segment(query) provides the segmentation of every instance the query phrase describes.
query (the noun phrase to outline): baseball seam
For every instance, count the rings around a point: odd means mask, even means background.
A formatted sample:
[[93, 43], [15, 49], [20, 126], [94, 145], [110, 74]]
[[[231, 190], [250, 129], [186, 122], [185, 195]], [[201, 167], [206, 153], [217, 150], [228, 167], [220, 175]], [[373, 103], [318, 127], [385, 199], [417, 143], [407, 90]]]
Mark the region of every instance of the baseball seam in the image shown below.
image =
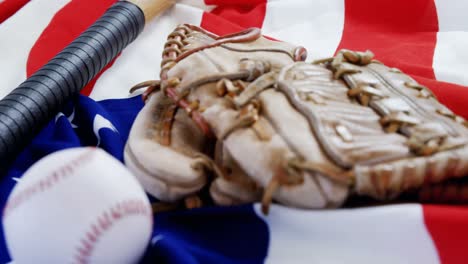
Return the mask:
[[103, 211], [92, 223], [86, 230], [87, 230], [85, 234], [81, 239], [78, 246], [76, 248], [76, 253], [74, 256], [74, 263], [81, 264], [89, 263], [89, 260], [101, 237], [117, 222], [127, 217], [139, 215], [148, 216], [153, 221], [151, 210], [147, 205], [147, 202], [140, 199], [128, 199], [122, 201]]
[[66, 164], [58, 168], [45, 177], [32, 184], [14, 196], [9, 199], [6, 205], [3, 210], [3, 220], [8, 215], [14, 210], [33, 197], [50, 189], [57, 184], [66, 178], [71, 175], [84, 164], [90, 160], [93, 156], [95, 149], [96, 148], [92, 148], [77, 157]]

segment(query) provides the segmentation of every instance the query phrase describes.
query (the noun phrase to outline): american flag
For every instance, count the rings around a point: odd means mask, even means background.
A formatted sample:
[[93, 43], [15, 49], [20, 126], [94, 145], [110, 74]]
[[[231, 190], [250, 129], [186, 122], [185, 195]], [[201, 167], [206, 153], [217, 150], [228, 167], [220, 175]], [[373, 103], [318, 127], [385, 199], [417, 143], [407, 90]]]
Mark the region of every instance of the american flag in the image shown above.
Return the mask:
[[[249, 27], [259, 27], [266, 36], [304, 46], [309, 52], [308, 61], [331, 56], [339, 49], [370, 50], [375, 53], [377, 59], [408, 74], [434, 92], [438, 99], [456, 113], [468, 119], [468, 20], [468, 0], [333, 0], [321, 1], [299, 0], [181, 0], [173, 8], [147, 25], [143, 33], [130, 45], [83, 90], [81, 96], [68, 104], [64, 111], [56, 116], [19, 157], [6, 176], [0, 180], [0, 203], [3, 207], [10, 192], [22, 175], [34, 162], [54, 151], [77, 146], [98, 146], [121, 161], [124, 145], [134, 118], [143, 105], [141, 98], [129, 95], [128, 89], [140, 81], [156, 78], [159, 71], [162, 48], [167, 35], [180, 23], [194, 24], [220, 35], [234, 32]], [[461, 206], [407, 203], [321, 211], [298, 210], [275, 205], [267, 217], [261, 214], [258, 204], [224, 208], [216, 207], [157, 214], [152, 239], [143, 262], [184, 263], [466, 263], [468, 258], [468, 208]], [[0, 99], [44, 64], [104, 13], [115, 0], [0, 0]], [[1, 231], [0, 262], [11, 262]]]

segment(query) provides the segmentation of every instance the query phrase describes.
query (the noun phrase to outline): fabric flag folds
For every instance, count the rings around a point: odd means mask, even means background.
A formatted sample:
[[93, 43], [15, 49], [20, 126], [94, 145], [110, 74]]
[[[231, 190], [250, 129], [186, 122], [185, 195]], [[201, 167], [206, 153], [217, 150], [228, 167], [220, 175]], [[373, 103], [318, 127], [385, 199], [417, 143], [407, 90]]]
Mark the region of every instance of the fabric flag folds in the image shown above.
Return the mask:
[[[0, 180], [0, 204], [2, 208], [10, 192], [22, 175], [34, 162], [54, 151], [79, 146], [98, 146], [123, 162], [123, 149], [133, 121], [143, 105], [140, 96], [129, 94], [129, 88], [141, 81], [157, 78], [163, 45], [167, 36], [178, 24], [187, 23], [198, 25], [217, 34], [227, 34], [249, 27], [259, 27], [266, 36], [304, 46], [308, 51], [310, 60], [332, 56], [338, 49], [369, 50], [375, 53], [377, 59], [410, 75], [422, 84], [430, 88], [440, 100], [456, 113], [468, 119], [468, 24], [466, 17], [468, 2], [463, 0], [383, 0], [379, 1], [363, 0], [239, 0], [181, 0], [168, 12], [148, 24], [142, 34], [93, 80], [83, 89], [82, 94], [67, 105], [48, 125], [21, 154], [6, 176]], [[273, 206], [270, 215], [263, 217], [257, 204], [234, 207], [210, 207], [187, 211], [162, 213], [155, 216], [155, 229], [143, 262], [180, 263], [447, 263], [466, 263], [468, 242], [468, 208], [462, 206], [421, 204], [413, 203], [330, 210], [309, 211]], [[116, 0], [0, 0], [0, 99], [40, 67], [98, 18]], [[0, 263], [11, 262], [1, 230]]]

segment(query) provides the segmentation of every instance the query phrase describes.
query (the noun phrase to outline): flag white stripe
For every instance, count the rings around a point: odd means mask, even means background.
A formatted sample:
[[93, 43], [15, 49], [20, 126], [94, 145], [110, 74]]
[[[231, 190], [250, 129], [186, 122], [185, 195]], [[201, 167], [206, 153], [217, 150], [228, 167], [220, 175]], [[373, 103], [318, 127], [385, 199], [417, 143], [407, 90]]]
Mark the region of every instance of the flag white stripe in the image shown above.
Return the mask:
[[57, 11], [71, 1], [69, 0], [36, 0], [30, 2], [3, 23], [0, 26], [0, 72], [4, 73], [0, 79], [0, 98], [4, 97], [13, 89], [26, 79], [26, 65], [29, 53], [36, 41]]
[[468, 2], [465, 0], [434, 0], [436, 6], [438, 19], [439, 30], [440, 32], [455, 31], [468, 31], [468, 24], [466, 18], [466, 14], [468, 10]]
[[262, 29], [265, 34], [274, 38], [290, 42], [295, 44], [304, 46], [308, 51], [308, 61], [320, 58], [328, 57], [333, 55], [340, 42], [344, 25], [344, 0], [311, 1], [307, 0], [270, 0], [267, 4], [266, 14]]
[[199, 25], [201, 21], [204, 9], [197, 6], [188, 5], [183, 3], [178, 3], [166, 13], [148, 24], [140, 36], [122, 52], [120, 56], [115, 62], [113, 66], [103, 73], [96, 83], [90, 97], [96, 100], [100, 100], [114, 98], [125, 98], [129, 96], [129, 89], [134, 85], [140, 82], [153, 79], [158, 79], [163, 48], [168, 34], [179, 24], [184, 23]]
[[450, 82], [466, 86], [468, 86], [468, 54], [467, 50], [468, 44], [468, 32], [453, 31], [451, 32], [441, 32], [437, 33], [437, 41], [434, 53], [433, 68], [437, 80], [442, 81]]
[[425, 226], [422, 208], [420, 205], [403, 205], [385, 206], [356, 209], [316, 210], [301, 210], [273, 205], [268, 216], [262, 215], [259, 204], [255, 206], [255, 212], [265, 221], [269, 228], [270, 240], [266, 263], [393, 263], [439, 263], [438, 254], [431, 238]]
[[434, 53], [433, 66], [434, 72], [437, 80], [451, 82], [463, 85], [468, 86], [468, 54], [467, 50], [468, 44], [468, 24], [466, 18], [466, 12], [468, 9], [468, 2], [464, 0], [453, 0], [449, 1], [443, 0], [435, 0], [438, 18], [439, 30], [437, 34], [437, 40]]

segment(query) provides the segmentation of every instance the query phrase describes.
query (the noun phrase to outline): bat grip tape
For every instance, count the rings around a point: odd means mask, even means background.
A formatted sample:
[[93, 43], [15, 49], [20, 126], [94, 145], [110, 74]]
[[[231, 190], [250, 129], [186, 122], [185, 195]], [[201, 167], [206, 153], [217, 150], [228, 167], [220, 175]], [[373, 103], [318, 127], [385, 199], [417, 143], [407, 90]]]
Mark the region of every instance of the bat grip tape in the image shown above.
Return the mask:
[[124, 1], [119, 1], [113, 5], [91, 26], [40, 69], [27, 79], [0, 101], [0, 172], [4, 170], [48, 123], [62, 108], [67, 101], [77, 96], [82, 88], [90, 81], [115, 57], [129, 44], [136, 38], [143, 29], [145, 20], [142, 10], [134, 4]]

